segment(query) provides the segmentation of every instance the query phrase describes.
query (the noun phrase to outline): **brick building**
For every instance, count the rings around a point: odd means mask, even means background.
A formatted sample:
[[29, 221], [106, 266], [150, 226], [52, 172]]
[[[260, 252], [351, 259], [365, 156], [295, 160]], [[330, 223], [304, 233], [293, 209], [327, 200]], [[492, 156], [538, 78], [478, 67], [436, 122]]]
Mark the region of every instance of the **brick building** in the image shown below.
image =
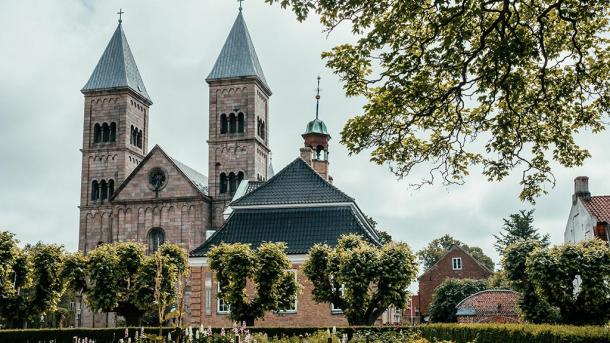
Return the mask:
[[456, 311], [458, 323], [515, 323], [519, 322], [519, 317], [517, 307], [519, 296], [517, 292], [510, 290], [504, 290], [499, 289], [495, 290], [487, 290], [476, 293], [469, 296], [456, 305]]
[[[165, 242], [173, 242], [192, 252], [192, 287], [186, 296], [193, 301], [187, 309], [187, 319], [207, 325], [226, 325], [228, 306], [216, 298], [215, 282], [206, 266], [205, 253], [210, 246], [221, 241], [237, 241], [257, 244], [262, 241], [286, 241], [298, 282], [305, 287], [292, 311], [270, 315], [263, 325], [286, 323], [292, 325], [340, 325], [346, 323], [339, 309], [313, 303], [310, 292], [311, 286], [302, 274], [299, 268], [309, 247], [316, 242], [334, 244], [341, 233], [360, 233], [378, 245], [378, 237], [354, 201], [331, 184], [328, 157], [330, 135], [324, 123], [317, 117], [307, 125], [299, 157], [275, 176], [270, 165], [269, 130], [269, 100], [272, 93], [261, 67], [243, 16], [240, 10], [219, 55], [206, 80], [209, 87], [209, 131], [208, 138], [209, 160], [209, 178], [175, 159], [158, 145], [148, 150], [149, 110], [153, 103], [145, 87], [126, 38], [121, 20], [88, 81], [81, 91], [84, 96], [84, 116], [80, 207], [79, 249], [86, 253], [104, 243], [120, 241], [134, 241], [147, 244], [149, 254]], [[77, 300], [77, 326], [94, 327], [113, 325], [117, 318], [114, 314], [96, 314], [87, 309], [82, 298]]]
[[489, 269], [479, 262], [466, 251], [458, 245], [453, 245], [447, 252], [438, 262], [424, 272], [418, 279], [419, 284], [418, 295], [412, 298], [413, 307], [415, 308], [415, 312], [425, 319], [427, 315], [434, 291], [442, 282], [449, 278], [460, 279], [486, 279], [493, 273]]

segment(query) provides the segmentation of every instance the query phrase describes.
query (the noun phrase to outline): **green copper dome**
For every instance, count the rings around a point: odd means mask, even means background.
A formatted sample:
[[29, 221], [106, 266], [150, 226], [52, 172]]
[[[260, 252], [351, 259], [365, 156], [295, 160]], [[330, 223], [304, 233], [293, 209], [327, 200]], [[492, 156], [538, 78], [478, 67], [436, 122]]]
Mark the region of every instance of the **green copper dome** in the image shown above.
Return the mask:
[[325, 124], [322, 120], [316, 119], [314, 119], [307, 124], [306, 130], [304, 134], [310, 134], [310, 133], [326, 135], [330, 136], [328, 132], [328, 130]]

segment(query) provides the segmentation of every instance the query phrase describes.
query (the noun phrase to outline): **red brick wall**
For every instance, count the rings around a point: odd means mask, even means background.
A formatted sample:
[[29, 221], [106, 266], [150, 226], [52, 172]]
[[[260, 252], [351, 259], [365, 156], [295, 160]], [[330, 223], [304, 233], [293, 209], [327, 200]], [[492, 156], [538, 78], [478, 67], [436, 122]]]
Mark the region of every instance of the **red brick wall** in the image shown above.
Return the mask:
[[[444, 281], [449, 278], [464, 279], [487, 279], [491, 274], [491, 272], [477, 263], [471, 256], [459, 248], [453, 248], [435, 265], [423, 274], [419, 279], [419, 292], [420, 314], [427, 315], [434, 290]], [[462, 270], [453, 270], [452, 265], [452, 257], [462, 257]]]
[[[270, 327], [279, 326], [296, 327], [319, 326], [343, 326], [347, 325], [347, 321], [343, 315], [331, 313], [330, 304], [323, 303], [319, 304], [313, 301], [311, 291], [314, 287], [303, 274], [299, 265], [296, 264], [292, 267], [297, 270], [297, 282], [303, 286], [297, 298], [297, 313], [291, 313], [282, 314], [272, 313], [267, 313], [264, 319], [255, 321], [255, 326]], [[190, 316], [192, 325], [200, 325], [216, 327], [230, 327], [232, 324], [227, 315], [217, 313], [217, 282], [213, 277], [213, 273], [206, 267], [191, 267], [191, 297]], [[206, 315], [205, 298], [205, 274], [209, 272], [212, 278], [211, 291], [211, 313]]]

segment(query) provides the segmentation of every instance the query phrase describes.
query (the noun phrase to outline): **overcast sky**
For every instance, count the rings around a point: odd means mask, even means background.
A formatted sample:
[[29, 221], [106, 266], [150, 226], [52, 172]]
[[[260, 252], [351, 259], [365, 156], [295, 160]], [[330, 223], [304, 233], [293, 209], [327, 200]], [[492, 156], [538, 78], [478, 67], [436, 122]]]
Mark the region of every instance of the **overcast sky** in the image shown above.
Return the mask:
[[[1, 6], [0, 17], [3, 27], [0, 38], [0, 229], [13, 231], [22, 242], [53, 242], [63, 244], [69, 251], [77, 248], [83, 114], [83, 96], [79, 91], [88, 79], [117, 25], [117, 11], [122, 7], [124, 29], [146, 87], [154, 103], [150, 110], [149, 147], [159, 144], [171, 155], [207, 175], [208, 89], [204, 79], [210, 71], [237, 14], [238, 2], [231, 0], [147, 1], [113, 1], [42, 0], [38, 1], [6, 1]], [[265, 4], [263, 0], [244, 1], [244, 16], [273, 95], [270, 101], [270, 143], [276, 172], [297, 157], [306, 123], [314, 117], [316, 75], [322, 76], [321, 117], [327, 124], [333, 138], [330, 147], [331, 171], [335, 185], [357, 200], [360, 207], [396, 239], [408, 242], [415, 251], [431, 240], [447, 233], [471, 245], [479, 246], [497, 262], [492, 235], [498, 232], [503, 218], [520, 209], [531, 209], [533, 205], [519, 202], [519, 170], [501, 183], [489, 183], [474, 169], [465, 186], [432, 185], [416, 191], [408, 186], [419, 180], [418, 175], [399, 181], [386, 168], [369, 162], [369, 153], [351, 157], [339, 142], [339, 132], [348, 118], [361, 112], [363, 99], [345, 97], [340, 80], [325, 67], [320, 54], [338, 44], [355, 40], [346, 25], [327, 36], [315, 16], [300, 24], [290, 11]], [[582, 133], [577, 139], [594, 154], [580, 169], [556, 168], [557, 185], [536, 203], [536, 225], [556, 243], [561, 243], [571, 203], [574, 176], [589, 175], [592, 194], [610, 194], [608, 134]]]

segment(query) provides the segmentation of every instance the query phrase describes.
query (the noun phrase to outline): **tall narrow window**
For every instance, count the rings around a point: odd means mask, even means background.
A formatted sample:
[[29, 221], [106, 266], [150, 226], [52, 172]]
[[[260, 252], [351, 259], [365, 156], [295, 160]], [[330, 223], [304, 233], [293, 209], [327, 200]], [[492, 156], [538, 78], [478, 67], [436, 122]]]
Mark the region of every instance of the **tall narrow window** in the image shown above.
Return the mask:
[[260, 136], [261, 134], [261, 119], [259, 118], [257, 118], [257, 135]]
[[237, 178], [237, 186], [239, 186], [239, 185], [244, 178], [244, 173], [240, 171], [239, 173], [238, 171]]
[[140, 148], [142, 148], [142, 140], [143, 132], [144, 131], [140, 130], [139, 131], [137, 134], [137, 146]]
[[104, 142], [108, 142], [110, 137], [110, 129], [108, 124], [106, 123], [105, 122], [102, 126], [102, 141]]
[[240, 112], [238, 115], [237, 121], [238, 123], [238, 127], [237, 129], [239, 133], [243, 133], [244, 131], [244, 114]]
[[110, 142], [115, 142], [116, 140], [116, 123], [114, 122], [113, 121], [110, 125]]
[[229, 192], [231, 195], [235, 193], [237, 187], [236, 186], [236, 177], [235, 173], [231, 172], [229, 175]]
[[220, 176], [220, 185], [219, 189], [221, 194], [223, 194], [227, 192], [227, 177], [225, 173], [221, 173]]
[[97, 180], [95, 180], [92, 182], [91, 193], [91, 200], [94, 201], [98, 200], [99, 198], [99, 193], [100, 189], [99, 188], [99, 184]]
[[229, 116], [229, 132], [231, 133], [235, 133], [236, 131], [236, 117], [234, 113], [231, 113]]
[[217, 314], [226, 314], [230, 313], [230, 305], [219, 296], [221, 291], [220, 288], [220, 284], [218, 281], [217, 286]]
[[109, 199], [113, 196], [114, 192], [114, 180], [110, 179], [108, 182], [108, 197]]
[[261, 123], [261, 138], [264, 139], [265, 139], [266, 134], [266, 130], [265, 123], [263, 120]]
[[130, 144], [133, 145], [135, 144], [134, 139], [134, 127], [135, 126], [131, 125], [130, 136]]
[[453, 270], [461, 270], [462, 268], [462, 259], [459, 257], [455, 258], [452, 258], [452, 266]]
[[220, 117], [220, 125], [221, 123], [220, 132], [222, 134], [226, 134], [228, 130], [228, 122], [226, 114], [222, 113]]
[[94, 126], [94, 136], [93, 141], [94, 143], [98, 143], [101, 141], [101, 137], [102, 133], [101, 132], [101, 128], [100, 124], [96, 123]]
[[107, 181], [103, 180], [100, 183], [100, 199], [103, 200], [107, 199], [108, 195]]
[[160, 246], [164, 243], [165, 235], [163, 229], [159, 228], [154, 228], [149, 231], [148, 235], [149, 245], [149, 252], [152, 253], [156, 252]]
[[[283, 309], [277, 312], [282, 313], [297, 313], [297, 296], [295, 295], [292, 302], [289, 307]], [[293, 269], [287, 271], [292, 274], [293, 274], [295, 281], [298, 285], [297, 275], [297, 271]]]

